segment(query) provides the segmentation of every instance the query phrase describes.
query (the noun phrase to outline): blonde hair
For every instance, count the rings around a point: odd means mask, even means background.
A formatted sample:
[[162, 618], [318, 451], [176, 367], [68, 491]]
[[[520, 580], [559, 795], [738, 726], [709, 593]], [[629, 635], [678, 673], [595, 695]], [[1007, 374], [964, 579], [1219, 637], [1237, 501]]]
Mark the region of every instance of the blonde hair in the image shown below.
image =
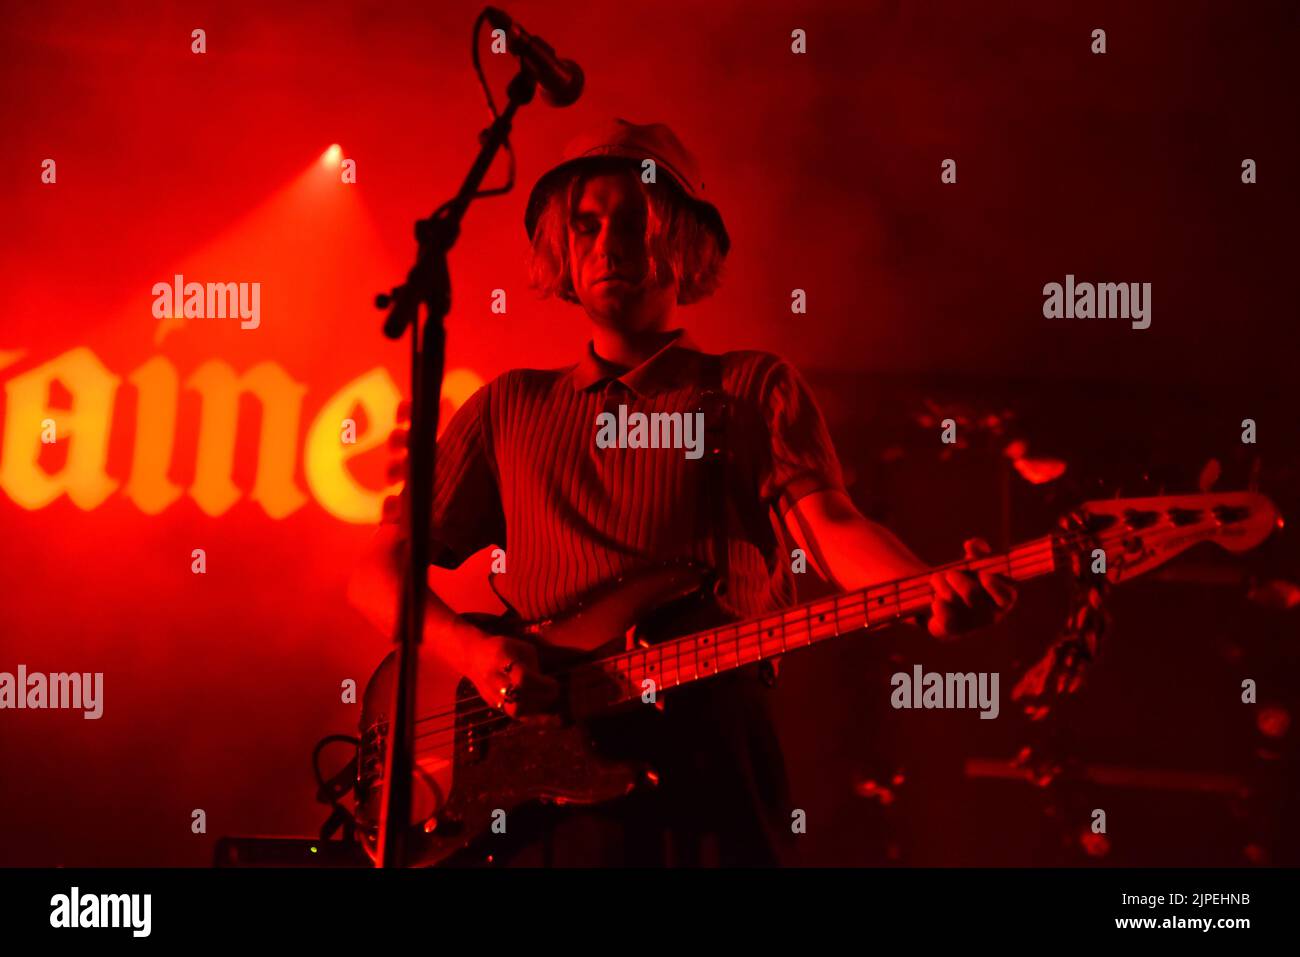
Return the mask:
[[[705, 299], [719, 287], [725, 255], [715, 232], [699, 216], [674, 182], [666, 190], [636, 178], [647, 203], [646, 246], [650, 261], [650, 280], [657, 283], [666, 271], [678, 280], [678, 304], [685, 305]], [[550, 189], [537, 221], [528, 261], [530, 285], [543, 298], [553, 296], [578, 305], [579, 301], [573, 287], [568, 251], [568, 227], [582, 194], [582, 188], [588, 178], [613, 169], [627, 169], [626, 164], [595, 164], [577, 171]]]

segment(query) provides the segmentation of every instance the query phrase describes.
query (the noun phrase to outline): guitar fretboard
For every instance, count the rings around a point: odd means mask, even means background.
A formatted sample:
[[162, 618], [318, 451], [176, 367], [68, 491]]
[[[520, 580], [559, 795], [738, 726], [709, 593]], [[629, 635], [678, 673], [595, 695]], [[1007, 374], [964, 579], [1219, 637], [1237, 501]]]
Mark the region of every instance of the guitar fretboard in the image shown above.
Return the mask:
[[574, 705], [580, 712], [591, 713], [642, 697], [648, 689], [657, 693], [829, 640], [891, 625], [929, 608], [933, 599], [931, 574], [950, 570], [995, 571], [1019, 582], [1053, 572], [1056, 564], [1050, 535], [1010, 550], [1007, 554], [958, 562], [932, 569], [923, 574], [802, 604], [769, 614], [625, 652], [597, 662], [574, 691]]

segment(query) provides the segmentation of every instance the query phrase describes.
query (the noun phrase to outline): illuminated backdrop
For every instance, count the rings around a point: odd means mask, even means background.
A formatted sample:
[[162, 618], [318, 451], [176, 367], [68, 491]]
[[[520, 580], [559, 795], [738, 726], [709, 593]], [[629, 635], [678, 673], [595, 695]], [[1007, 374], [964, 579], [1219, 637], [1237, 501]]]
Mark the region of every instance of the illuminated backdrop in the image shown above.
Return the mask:
[[[383, 340], [372, 297], [401, 279], [412, 251], [411, 222], [453, 193], [489, 118], [468, 63], [474, 3], [327, 3], [287, 7], [257, 3], [4, 3], [0, 33], [0, 404], [0, 581], [0, 669], [104, 671], [105, 717], [23, 712], [0, 716], [0, 863], [207, 862], [213, 836], [234, 832], [309, 833], [320, 819], [306, 760], [318, 736], [352, 727], [356, 708], [340, 701], [341, 681], [363, 681], [386, 646], [343, 601], [343, 587], [387, 486], [383, 443], [406, 378], [406, 348]], [[573, 306], [536, 300], [527, 290], [522, 215], [527, 188], [577, 130], [607, 116], [669, 121], [698, 154], [735, 243], [721, 293], [687, 314], [706, 348], [771, 348], [805, 369], [1039, 378], [1067, 392], [1102, 382], [1289, 383], [1293, 377], [1295, 168], [1293, 5], [1259, 3], [1242, 17], [1228, 4], [1057, 5], [817, 3], [815, 10], [728, 1], [637, 6], [519, 2], [509, 10], [586, 68], [588, 92], [574, 110], [525, 109], [512, 138], [519, 159], [516, 191], [473, 208], [456, 251], [445, 416], [480, 382], [511, 366], [553, 367], [573, 361], [587, 334]], [[1041, 286], [1070, 272], [1154, 283], [1151, 329], [1041, 319]], [[179, 276], [201, 283], [260, 283], [260, 322], [252, 329], [231, 318], [156, 318], [154, 286]], [[464, 605], [486, 605], [485, 563], [475, 560], [441, 585]], [[1101, 19], [1112, 40], [1106, 58], [1091, 57], [1086, 38]], [[1243, 155], [1257, 159], [1260, 183], [1246, 191], [1238, 180]], [[791, 28], [808, 31], [809, 56], [788, 56]], [[940, 161], [958, 157], [958, 185], [939, 186]], [[499, 95], [511, 70], [489, 56], [486, 68]], [[808, 290], [808, 314], [790, 315], [793, 288]], [[190, 833], [193, 809], [206, 809], [208, 834]], [[871, 410], [838, 408], [849, 429]], [[191, 52], [193, 29], [206, 30], [207, 53]], [[496, 289], [508, 295], [504, 316], [489, 308]], [[206, 574], [192, 573], [193, 550], [205, 550]], [[57, 181], [42, 182], [43, 160], [56, 160]], [[343, 161], [355, 161], [356, 183], [342, 182]], [[841, 432], [846, 447], [871, 437]]]

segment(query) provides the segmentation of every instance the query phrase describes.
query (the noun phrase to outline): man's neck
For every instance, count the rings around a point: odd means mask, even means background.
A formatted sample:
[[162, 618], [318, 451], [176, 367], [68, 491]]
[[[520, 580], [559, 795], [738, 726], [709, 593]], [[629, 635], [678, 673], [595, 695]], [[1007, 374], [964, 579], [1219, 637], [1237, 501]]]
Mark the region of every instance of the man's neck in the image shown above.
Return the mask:
[[614, 365], [626, 368], [634, 368], [659, 351], [681, 332], [679, 328], [661, 329], [632, 333], [626, 333], [593, 324], [592, 344], [595, 354], [601, 359]]

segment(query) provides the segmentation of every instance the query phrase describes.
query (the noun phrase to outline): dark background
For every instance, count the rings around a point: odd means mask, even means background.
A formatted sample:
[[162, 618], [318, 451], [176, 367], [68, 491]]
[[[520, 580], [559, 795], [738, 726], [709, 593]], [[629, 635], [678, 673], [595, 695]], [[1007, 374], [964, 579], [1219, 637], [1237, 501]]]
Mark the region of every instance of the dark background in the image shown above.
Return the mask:
[[[859, 505], [935, 562], [953, 558], [971, 533], [999, 544], [1042, 535], [1058, 514], [1086, 498], [1194, 490], [1211, 458], [1222, 466], [1216, 489], [1258, 487], [1294, 516], [1297, 496], [1295, 258], [1298, 13], [1294, 3], [740, 3], [625, 5], [531, 2], [507, 9], [586, 69], [588, 91], [572, 110], [527, 109], [516, 124], [517, 189], [474, 208], [455, 253], [449, 365], [488, 378], [509, 367], [568, 364], [588, 337], [581, 312], [527, 291], [521, 218], [527, 189], [576, 131], [605, 116], [670, 123], [697, 155], [735, 243], [722, 290], [681, 315], [707, 349], [766, 348], [794, 360], [819, 392]], [[241, 371], [268, 360], [306, 386], [303, 427], [342, 383], [376, 367], [402, 382], [405, 352], [381, 339], [370, 297], [398, 280], [411, 251], [410, 224], [453, 192], [489, 118], [468, 61], [475, 4], [4, 4], [0, 46], [0, 354], [0, 383], [81, 346], [122, 377], [156, 354], [185, 374], [214, 357]], [[338, 702], [341, 679], [362, 681], [387, 647], [345, 604], [342, 589], [369, 527], [339, 520], [312, 501], [279, 521], [246, 498], [214, 517], [187, 498], [147, 516], [117, 492], [87, 511], [64, 498], [30, 511], [0, 494], [0, 669], [105, 671], [106, 715], [96, 723], [62, 712], [0, 712], [0, 864], [204, 864], [221, 833], [311, 833], [325, 813], [313, 804], [308, 755], [317, 737], [353, 726], [357, 709]], [[1261, 709], [1295, 707], [1296, 614], [1247, 599], [1254, 585], [1298, 576], [1296, 545], [1285, 533], [1239, 560], [1203, 550], [1114, 595], [1115, 625], [1085, 695], [1063, 720], [1067, 754], [1083, 765], [1232, 776], [1229, 792], [1198, 790], [1061, 783], [1049, 789], [966, 774], [968, 759], [1008, 759], [1026, 738], [1005, 697], [1014, 676], [1048, 646], [1066, 611], [1063, 585], [1027, 587], [1020, 614], [989, 634], [943, 648], [910, 631], [788, 660], [778, 701], [797, 798], [810, 813], [804, 858], [813, 863], [1294, 863], [1295, 733], [1262, 733]], [[160, 337], [149, 288], [172, 275], [265, 282], [261, 329], [189, 323]], [[895, 712], [887, 707], [889, 673], [918, 660], [929, 670], [1002, 670], [1003, 718], [990, 722], [962, 712]], [[1079, 280], [1152, 282], [1152, 325], [1043, 319], [1042, 285]], [[107, 473], [125, 479], [134, 438], [133, 391], [124, 384], [113, 418]], [[1048, 484], [1027, 483], [1003, 451], [1015, 439], [1067, 468]], [[235, 482], [247, 492], [254, 472], [259, 409], [247, 400], [240, 414]], [[174, 479], [190, 480], [197, 412], [188, 398], [178, 416]], [[483, 599], [483, 560], [439, 584], [467, 607]], [[318, 160], [332, 142], [357, 161], [358, 184], [341, 187]], [[1096, 806], [1108, 810], [1109, 845], [1090, 858], [1078, 838]], [[962, 446], [942, 454], [935, 419], [962, 416]], [[357, 480], [382, 488], [382, 455], [357, 462]], [[902, 775], [887, 806], [857, 790]], [[1239, 704], [1242, 678], [1260, 681], [1260, 706]], [[190, 549], [208, 548], [210, 574], [190, 575]], [[484, 57], [500, 100], [509, 65]], [[808, 315], [790, 315], [791, 289], [808, 291]], [[40, 162], [58, 160], [58, 185], [40, 184]], [[957, 185], [939, 183], [942, 159], [957, 159]], [[1244, 417], [1258, 421], [1258, 445], [1239, 442]], [[208, 834], [190, 833], [191, 809], [207, 810]], [[793, 28], [808, 31], [808, 54], [790, 54]], [[208, 53], [189, 52], [193, 28], [207, 30]], [[508, 293], [506, 316], [488, 310], [494, 288]], [[1095, 27], [1107, 30], [1107, 54], [1089, 52]], [[1258, 162], [1258, 184], [1240, 182], [1245, 157]]]

